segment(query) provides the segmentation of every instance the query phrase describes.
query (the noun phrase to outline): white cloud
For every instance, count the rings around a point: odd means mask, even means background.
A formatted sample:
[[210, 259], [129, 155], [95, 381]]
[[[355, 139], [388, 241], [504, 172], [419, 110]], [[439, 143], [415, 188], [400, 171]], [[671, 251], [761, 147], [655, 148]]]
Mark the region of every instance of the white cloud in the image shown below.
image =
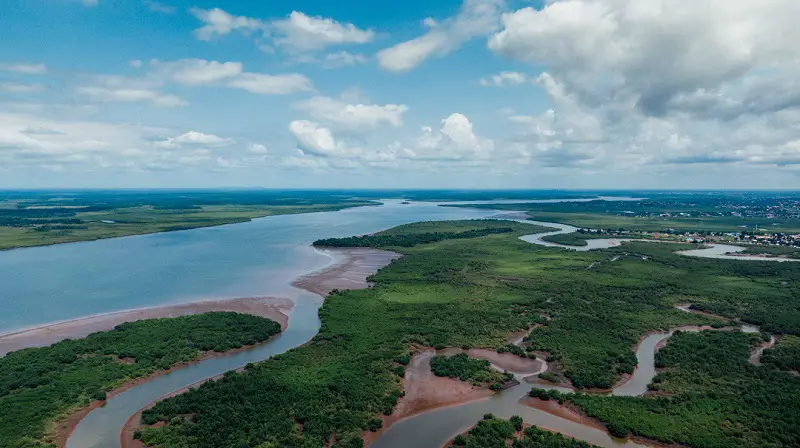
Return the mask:
[[474, 161], [488, 159], [494, 150], [494, 144], [492, 140], [482, 138], [475, 134], [472, 123], [464, 114], [454, 113], [442, 120], [440, 129], [437, 133], [430, 127], [423, 127], [421, 136], [417, 139], [414, 148], [410, 150], [413, 158], [437, 160], [461, 160]]
[[328, 97], [316, 96], [293, 104], [294, 108], [308, 113], [313, 118], [328, 123], [340, 130], [353, 131], [362, 131], [375, 129], [382, 125], [397, 127], [402, 126], [404, 113], [408, 110], [407, 106], [394, 104], [379, 105], [371, 104], [351, 104], [345, 101]]
[[443, 56], [459, 48], [463, 43], [476, 37], [488, 34], [498, 27], [500, 14], [505, 7], [505, 0], [465, 0], [457, 15], [440, 23], [430, 20], [426, 20], [425, 25], [430, 28], [428, 32], [419, 37], [380, 51], [377, 55], [380, 66], [386, 70], [396, 72], [407, 71], [417, 67], [429, 58]]
[[289, 130], [297, 142], [297, 146], [304, 154], [322, 157], [327, 157], [344, 158], [356, 155], [361, 152], [358, 149], [350, 148], [343, 142], [336, 140], [331, 130], [322, 126], [317, 123], [305, 120], [295, 120], [290, 123]]
[[173, 14], [177, 12], [177, 8], [157, 1], [151, 0], [142, 0], [144, 5], [151, 11], [166, 14]]
[[230, 80], [227, 85], [231, 87], [243, 89], [252, 93], [276, 95], [283, 94], [289, 94], [306, 91], [313, 91], [313, 85], [310, 79], [302, 75], [298, 74], [271, 75], [256, 73], [244, 73]]
[[44, 90], [44, 86], [40, 84], [30, 84], [10, 82], [4, 82], [0, 84], [0, 92], [17, 93], [35, 93]]
[[223, 138], [216, 135], [193, 131], [189, 131], [180, 135], [156, 142], [155, 146], [162, 148], [176, 148], [190, 146], [213, 147], [217, 147], [230, 145], [233, 141], [227, 138]]
[[479, 81], [480, 85], [485, 86], [493, 86], [500, 87], [524, 84], [528, 81], [528, 77], [526, 74], [517, 72], [504, 71], [487, 78], [484, 78]]
[[598, 169], [620, 168], [633, 172], [655, 166], [698, 164], [733, 164], [786, 166], [795, 163], [791, 143], [800, 138], [800, 128], [796, 124], [800, 114], [800, 50], [793, 42], [800, 41], [800, 30], [794, 18], [800, 17], [800, 3], [790, 0], [767, 0], [757, 4], [744, 0], [698, 0], [680, 5], [670, 0], [551, 0], [540, 9], [528, 7], [502, 16], [503, 29], [489, 39], [488, 48], [504, 57], [546, 67], [546, 71], [536, 81], [550, 96], [551, 109], [538, 115], [510, 117], [525, 131], [513, 139], [532, 160], [551, 166], [583, 166]]
[[208, 41], [214, 37], [226, 35], [233, 31], [238, 31], [247, 35], [259, 30], [263, 31], [267, 28], [267, 24], [261, 20], [242, 16], [234, 16], [219, 8], [215, 8], [208, 10], [197, 8], [193, 8], [189, 10], [193, 15], [204, 23], [202, 27], [195, 30], [195, 36], [200, 40]]
[[199, 59], [184, 59], [172, 62], [163, 62], [156, 60], [151, 60], [151, 65], [160, 73], [166, 76], [175, 82], [183, 84], [195, 85], [215, 82], [240, 75], [243, 71], [243, 65], [238, 62], [226, 62], [210, 61]]
[[367, 62], [367, 58], [361, 54], [354, 54], [347, 51], [341, 51], [332, 53], [326, 54], [320, 64], [325, 68], [335, 68], [363, 64]]
[[254, 155], [265, 155], [269, 153], [268, 149], [265, 145], [261, 144], [252, 144], [247, 148], [247, 152]]
[[369, 42], [374, 38], [375, 33], [370, 29], [363, 30], [350, 23], [341, 23], [329, 18], [307, 16], [303, 12], [293, 11], [287, 19], [271, 22], [270, 31], [274, 36], [275, 45], [294, 51], [308, 51], [321, 49], [331, 45], [354, 44], [361, 44]]
[[31, 63], [22, 62], [18, 63], [8, 63], [0, 64], [0, 70], [5, 71], [22, 74], [37, 75], [43, 74], [47, 73], [47, 65], [40, 63]]
[[89, 7], [93, 7], [98, 5], [99, 4], [99, 0], [81, 0], [84, 6]]

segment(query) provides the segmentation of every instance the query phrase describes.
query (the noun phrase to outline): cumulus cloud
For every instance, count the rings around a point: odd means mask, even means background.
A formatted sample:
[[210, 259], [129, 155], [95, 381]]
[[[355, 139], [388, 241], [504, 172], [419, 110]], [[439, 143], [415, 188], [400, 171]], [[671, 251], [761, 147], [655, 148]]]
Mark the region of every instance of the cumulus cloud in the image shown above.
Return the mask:
[[[372, 29], [362, 29], [351, 23], [340, 22], [332, 18], [316, 16], [310, 16], [298, 11], [292, 11], [285, 19], [267, 20], [243, 16], [235, 16], [219, 8], [209, 9], [192, 8], [191, 13], [202, 22], [203, 26], [195, 30], [195, 36], [201, 40], [210, 40], [217, 36], [223, 36], [235, 31], [253, 38], [257, 47], [267, 53], [274, 53], [278, 48], [292, 54], [302, 62], [317, 59], [306, 56], [310, 53], [333, 46], [360, 44], [371, 42], [376, 35]], [[351, 65], [363, 62], [363, 56], [341, 52], [332, 54], [322, 60], [331, 68], [336, 66]]]
[[505, 71], [482, 79], [478, 82], [483, 86], [493, 86], [500, 87], [518, 85], [526, 83], [528, 80], [527, 74], [516, 72]]
[[356, 148], [350, 148], [343, 142], [336, 139], [330, 129], [324, 127], [317, 123], [306, 120], [295, 120], [290, 123], [289, 130], [296, 140], [297, 146], [303, 153], [321, 157], [329, 157], [344, 158], [353, 156], [359, 154], [360, 150]]
[[404, 72], [415, 68], [430, 58], [444, 56], [459, 48], [462, 44], [476, 37], [487, 35], [498, 27], [500, 14], [505, 7], [505, 0], [465, 0], [458, 14], [440, 23], [427, 19], [424, 24], [430, 29], [421, 36], [380, 51], [377, 55], [380, 67], [386, 70], [396, 72]]
[[248, 35], [256, 31], [262, 31], [266, 29], [267, 24], [261, 20], [244, 16], [234, 16], [219, 8], [215, 8], [207, 10], [199, 8], [192, 8], [190, 11], [196, 18], [203, 22], [203, 26], [194, 31], [195, 36], [200, 40], [208, 41], [217, 36], [223, 36], [235, 31]]
[[17, 63], [0, 63], [0, 71], [4, 71], [21, 74], [32, 75], [39, 75], [47, 73], [47, 65], [40, 63], [35, 63], [19, 62]]
[[458, 113], [454, 113], [441, 121], [441, 127], [437, 132], [430, 127], [423, 127], [421, 135], [415, 143], [413, 148], [408, 153], [412, 158], [438, 160], [463, 160], [472, 161], [488, 159], [494, 150], [494, 144], [492, 140], [479, 137], [473, 130], [473, 125], [465, 115]]
[[407, 106], [395, 104], [378, 105], [374, 104], [352, 104], [343, 100], [327, 97], [317, 96], [292, 104], [295, 109], [306, 112], [314, 119], [325, 122], [340, 130], [355, 132], [375, 129], [382, 125], [388, 125], [394, 127], [402, 126], [404, 113], [408, 110]]
[[636, 169], [650, 165], [712, 163], [778, 165], [792, 161], [792, 142], [800, 138], [800, 129], [796, 125], [800, 103], [800, 48], [794, 44], [800, 37], [795, 18], [800, 16], [800, 3], [790, 0], [767, 0], [757, 4], [744, 0], [698, 0], [683, 5], [667, 0], [551, 0], [541, 8], [527, 7], [502, 15], [502, 29], [491, 36], [487, 47], [501, 56], [547, 69], [536, 81], [550, 96], [551, 109], [538, 115], [509, 118], [524, 130], [514, 141], [529, 158], [551, 165], [579, 165]]
[[274, 41], [277, 46], [294, 51], [308, 51], [321, 49], [331, 45], [354, 44], [363, 44], [373, 40], [375, 33], [369, 29], [361, 29], [350, 23], [342, 23], [330, 18], [308, 16], [301, 12], [294, 11], [284, 20], [278, 20], [271, 23], [270, 32], [274, 37]]

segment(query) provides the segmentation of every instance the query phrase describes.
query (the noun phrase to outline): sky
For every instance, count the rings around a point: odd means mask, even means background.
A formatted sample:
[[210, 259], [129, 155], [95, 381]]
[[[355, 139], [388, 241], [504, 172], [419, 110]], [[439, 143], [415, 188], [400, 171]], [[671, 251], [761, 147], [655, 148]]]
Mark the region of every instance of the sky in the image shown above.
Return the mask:
[[0, 18], [0, 188], [227, 187], [330, 188], [800, 189], [800, 2], [793, 0], [408, 0], [399, 2], [307, 0], [279, 1], [225, 0], [2, 0]]

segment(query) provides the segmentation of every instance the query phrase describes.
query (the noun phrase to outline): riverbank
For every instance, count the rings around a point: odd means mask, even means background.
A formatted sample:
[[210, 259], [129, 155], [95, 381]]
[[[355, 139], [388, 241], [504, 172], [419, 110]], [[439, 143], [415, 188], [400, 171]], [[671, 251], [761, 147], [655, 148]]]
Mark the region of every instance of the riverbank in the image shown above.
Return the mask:
[[332, 259], [331, 263], [320, 270], [302, 276], [292, 282], [293, 286], [325, 297], [334, 290], [344, 290], [361, 289], [369, 287], [368, 277], [389, 264], [394, 260], [400, 258], [400, 254], [383, 250], [359, 248], [323, 248], [318, 250]]
[[[187, 208], [161, 208], [145, 205], [86, 212], [79, 208], [69, 209], [70, 217], [78, 223], [67, 225], [61, 224], [59, 229], [48, 230], [48, 221], [31, 218], [31, 223], [23, 227], [0, 226], [0, 251], [78, 242], [87, 242], [105, 239], [197, 229], [249, 222], [255, 219], [272, 216], [321, 212], [330, 212], [355, 207], [380, 205], [379, 202], [368, 200], [345, 200], [328, 203], [315, 203], [299, 202], [293, 206], [290, 200], [281, 205], [247, 205], [231, 204], [198, 206], [189, 203]], [[56, 211], [68, 209], [55, 207]], [[146, 203], [148, 199], [143, 197], [142, 202]]]
[[111, 330], [119, 324], [147, 319], [170, 318], [214, 312], [234, 312], [268, 318], [280, 324], [283, 331], [288, 323], [288, 315], [294, 304], [289, 299], [265, 297], [248, 298], [213, 300], [131, 310], [96, 315], [22, 330], [0, 336], [0, 358], [10, 352], [26, 348], [47, 346], [65, 339], [81, 339], [95, 332]]
[[[323, 297], [335, 290], [362, 289], [370, 286], [366, 279], [371, 275], [401, 256], [397, 253], [379, 250], [355, 248], [356, 249], [324, 249], [323, 253], [331, 258], [331, 263], [320, 269], [300, 277], [291, 284], [296, 287]], [[221, 374], [191, 384], [161, 396], [149, 403], [127, 419], [119, 434], [120, 448], [141, 448], [145, 446], [142, 442], [134, 439], [134, 434], [139, 430], [148, 427], [140, 422], [142, 413], [151, 408], [159, 401], [182, 394], [193, 388], [209, 381], [214, 381], [221, 378]], [[242, 367], [232, 370], [242, 372]]]
[[[223, 352], [205, 352], [198, 358], [192, 361], [176, 365], [166, 370], [160, 371], [146, 377], [139, 378], [129, 381], [106, 393], [106, 400], [100, 401], [94, 400], [87, 406], [79, 408], [69, 413], [67, 417], [56, 424], [52, 432], [54, 434], [52, 438], [57, 448], [66, 448], [69, 438], [84, 418], [93, 411], [105, 405], [107, 401], [133, 388], [186, 367], [205, 361], [244, 352], [265, 344], [277, 336], [259, 344], [244, 346], [240, 348]], [[215, 376], [181, 389], [160, 398], [164, 399], [182, 393], [194, 386], [198, 386], [206, 381], [218, 379], [220, 376]], [[122, 443], [123, 447], [135, 447], [144, 445], [128, 444]], [[130, 432], [130, 442], [135, 442], [132, 437], [134, 432]], [[141, 413], [143, 409], [137, 415]]]
[[[467, 382], [454, 378], [436, 376], [431, 370], [430, 361], [434, 356], [449, 356], [464, 353], [473, 358], [489, 361], [496, 370], [513, 372], [516, 379], [511, 385], [517, 385], [522, 377], [539, 374], [546, 369], [546, 362], [535, 359], [523, 358], [507, 352], [502, 354], [490, 349], [466, 349], [450, 347], [440, 350], [425, 348], [415, 353], [405, 370], [405, 375], [402, 380], [404, 396], [400, 398], [392, 413], [387, 416], [382, 416], [382, 428], [376, 432], [367, 431], [362, 436], [367, 447], [378, 439], [392, 426], [403, 420], [428, 412], [453, 406], [459, 406], [493, 396], [497, 394], [486, 386], [476, 387]], [[508, 339], [509, 344], [518, 345], [524, 337], [530, 334], [530, 330], [513, 333]]]

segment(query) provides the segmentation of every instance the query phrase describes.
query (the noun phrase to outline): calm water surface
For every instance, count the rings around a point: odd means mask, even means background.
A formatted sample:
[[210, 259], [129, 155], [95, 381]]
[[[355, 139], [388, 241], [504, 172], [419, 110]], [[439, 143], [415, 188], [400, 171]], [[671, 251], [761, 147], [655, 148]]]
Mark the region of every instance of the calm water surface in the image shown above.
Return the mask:
[[474, 219], [488, 217], [496, 211], [444, 207], [423, 203], [400, 205], [398, 201], [387, 201], [385, 206], [356, 208], [335, 212], [277, 216], [259, 219], [246, 223], [202, 229], [6, 251], [0, 253], [0, 334], [23, 328], [102, 313], [197, 300], [271, 295], [286, 296], [295, 293], [289, 284], [293, 278], [326, 263], [329, 259], [310, 248], [310, 243], [319, 238], [349, 236], [373, 232], [405, 223], [427, 220]]

